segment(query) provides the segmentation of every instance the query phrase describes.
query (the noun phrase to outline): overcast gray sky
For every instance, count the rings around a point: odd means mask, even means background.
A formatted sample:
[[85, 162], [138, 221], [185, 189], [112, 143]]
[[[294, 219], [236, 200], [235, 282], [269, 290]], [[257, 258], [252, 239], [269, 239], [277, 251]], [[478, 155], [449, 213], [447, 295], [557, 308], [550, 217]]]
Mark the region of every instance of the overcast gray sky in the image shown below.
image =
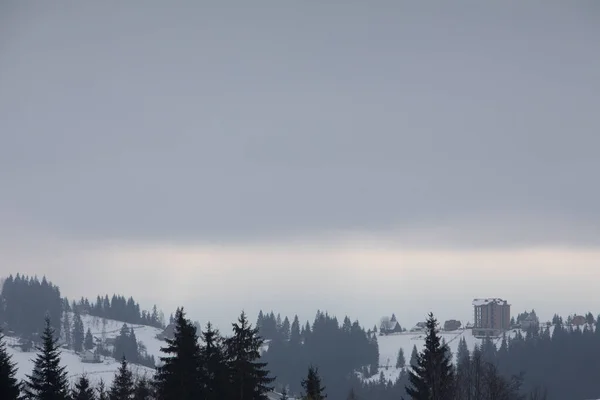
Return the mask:
[[[120, 290], [169, 307], [186, 301], [199, 319], [212, 315], [195, 289], [202, 281], [204, 296], [222, 292], [229, 314], [246, 306], [254, 313], [260, 300], [250, 304], [240, 288], [254, 281], [264, 308], [278, 307], [271, 287], [285, 283], [290, 292], [304, 292], [316, 273], [326, 273], [312, 302], [289, 300], [283, 313], [303, 312], [310, 318], [323, 303], [339, 313], [372, 316], [369, 307], [417, 317], [428, 309], [396, 310], [408, 299], [399, 287], [425, 284], [424, 268], [439, 272], [463, 268], [456, 278], [466, 288], [439, 292], [441, 297], [450, 295], [468, 318], [470, 311], [468, 299], [480, 295], [519, 298], [516, 308], [528, 307], [527, 292], [496, 283], [491, 272], [482, 277], [494, 293], [477, 293], [465, 283], [484, 258], [491, 265], [508, 256], [503, 279], [533, 267], [564, 273], [554, 283], [558, 289], [571, 275], [573, 286], [598, 277], [600, 235], [599, 136], [600, 76], [600, 7], [593, 2], [521, 2], [429, 4], [401, 2], [231, 2], [45, 2], [13, 1], [0, 4], [0, 272], [47, 273], [70, 297]], [[363, 295], [383, 285], [390, 298], [374, 300], [361, 312], [346, 293], [385, 263]], [[168, 272], [180, 278], [161, 294], [132, 287], [133, 278], [146, 274], [163, 283]], [[533, 261], [518, 256], [538, 248], [546, 252]], [[588, 302], [573, 291], [569, 310]], [[563, 253], [563, 265], [547, 264], [556, 251]], [[465, 257], [449, 263], [439, 252]], [[84, 280], [98, 269], [104, 272], [91, 283]], [[192, 285], [184, 297], [181, 286]]]

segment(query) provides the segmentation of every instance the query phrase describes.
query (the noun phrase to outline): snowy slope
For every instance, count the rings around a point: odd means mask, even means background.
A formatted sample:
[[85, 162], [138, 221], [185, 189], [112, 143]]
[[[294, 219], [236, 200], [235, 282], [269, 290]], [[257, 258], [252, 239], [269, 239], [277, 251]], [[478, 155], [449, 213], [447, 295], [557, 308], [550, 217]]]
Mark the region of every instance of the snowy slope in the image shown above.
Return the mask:
[[[120, 365], [120, 360], [116, 360], [111, 357], [102, 358], [102, 363], [83, 363], [74, 351], [62, 349], [61, 362], [67, 369], [70, 379], [73, 383], [81, 374], [85, 373], [93, 384], [97, 384], [101, 378], [108, 388], [111, 383]], [[102, 339], [103, 330], [107, 339], [116, 338], [119, 334], [124, 322], [106, 319], [103, 329], [103, 318], [86, 315], [81, 315], [85, 333], [89, 329], [95, 338]], [[163, 330], [149, 326], [126, 324], [134, 329], [137, 341], [144, 344], [148, 355], [153, 355], [158, 364], [160, 357], [165, 355], [159, 349], [167, 344], [155, 337]], [[18, 338], [5, 337], [9, 353], [17, 364], [18, 370], [18, 379], [24, 379], [27, 374], [31, 374], [33, 367], [33, 361], [36, 356], [35, 351], [23, 352], [17, 346]], [[150, 376], [154, 374], [154, 369], [130, 364], [130, 369], [139, 376]], [[71, 322], [74, 315], [69, 315]]]
[[[385, 378], [394, 381], [401, 371], [395, 368], [396, 359], [399, 349], [403, 349], [408, 364], [413, 346], [416, 345], [418, 350], [422, 349], [425, 343], [425, 334], [420, 332], [405, 332], [386, 336], [378, 336], [380, 372], [383, 371]], [[95, 385], [101, 378], [109, 387], [120, 364], [118, 360], [108, 357], [103, 359], [101, 364], [82, 363], [79, 356], [72, 351], [62, 349], [62, 365], [66, 365], [71, 381], [76, 379], [85, 372]], [[154, 356], [157, 362], [162, 355], [160, 348], [166, 344], [155, 337], [162, 329], [140, 325], [127, 325], [133, 327], [137, 340], [145, 345], [148, 354]], [[24, 379], [26, 374], [30, 374], [33, 368], [33, 359], [37, 356], [35, 352], [23, 352], [16, 345], [18, 340], [16, 338], [6, 337], [9, 352], [17, 364], [19, 379]], [[456, 354], [460, 338], [464, 337], [471, 351], [477, 344], [481, 345], [482, 339], [475, 338], [470, 330], [459, 330], [452, 332], [440, 332], [441, 336], [445, 339], [454, 355]], [[83, 315], [82, 319], [85, 332], [89, 327], [94, 337], [101, 338], [103, 330], [102, 318]], [[123, 322], [107, 319], [104, 329], [106, 338], [116, 338], [120, 332]], [[154, 369], [136, 365], [129, 365], [133, 372], [141, 376], [145, 375], [149, 376], [154, 373]], [[509, 331], [508, 336], [514, 336], [517, 331]], [[380, 379], [378, 375], [366, 379], [371, 380]], [[499, 346], [501, 338], [495, 343]], [[262, 350], [268, 348], [267, 342]]]
[[[397, 355], [401, 347], [404, 352], [406, 362], [409, 363], [413, 347], [416, 345], [418, 351], [421, 351], [425, 344], [425, 334], [421, 332], [405, 332], [384, 336], [378, 336], [380, 373], [382, 370], [387, 380], [395, 381], [400, 373], [400, 369], [395, 369]], [[463, 336], [464, 337], [470, 350], [474, 349], [476, 344], [481, 346], [482, 340], [473, 336], [471, 330], [457, 330], [459, 331], [449, 332], [444, 331], [440, 332], [441, 337], [445, 340], [455, 357], [460, 340]], [[379, 375], [368, 377], [368, 380], [379, 380]], [[514, 336], [517, 331], [509, 331], [506, 336]], [[501, 338], [497, 340], [497, 346], [500, 345]]]
[[[394, 334], [386, 336], [378, 336], [380, 373], [382, 370], [387, 380], [395, 381], [400, 374], [400, 370], [395, 368], [398, 351], [401, 347], [404, 352], [406, 363], [409, 363], [413, 347], [416, 345], [418, 351], [421, 351], [425, 344], [425, 334], [421, 332], [403, 332], [405, 333]], [[470, 350], [474, 349], [476, 345], [481, 345], [483, 340], [473, 336], [470, 329], [461, 330], [450, 332], [443, 331], [439, 332], [450, 348], [455, 358], [460, 340], [463, 336]], [[517, 333], [517, 330], [507, 331], [507, 337], [513, 338]], [[497, 347], [500, 346], [502, 338], [494, 339]], [[379, 375], [366, 378], [371, 381], [379, 379]], [[554, 328], [552, 325], [549, 329], [552, 335]], [[584, 326], [572, 328], [583, 330]], [[526, 335], [526, 331], [521, 331], [522, 335]], [[593, 326], [587, 328], [594, 330]], [[385, 367], [389, 365], [389, 369]]]
[[[102, 363], [83, 363], [74, 351], [62, 349], [61, 362], [66, 367], [71, 381], [75, 381], [83, 373], [87, 374], [94, 385], [101, 379], [109, 386], [121, 362], [109, 357], [102, 358]], [[128, 324], [129, 327], [133, 327], [137, 340], [145, 345], [147, 349], [147, 353], [154, 356], [156, 360], [161, 356], [160, 349], [165, 343], [154, 337], [163, 330], [152, 327]], [[31, 373], [36, 355], [35, 351], [23, 352], [16, 346], [18, 339], [6, 337], [9, 353], [17, 364], [19, 379], [24, 379], [26, 375]], [[85, 332], [89, 327], [94, 337], [102, 338], [102, 318], [82, 315]], [[121, 322], [107, 319], [105, 329], [106, 338], [113, 338], [117, 337], [124, 322]], [[150, 376], [154, 373], [154, 369], [136, 365], [129, 365], [134, 374]]]

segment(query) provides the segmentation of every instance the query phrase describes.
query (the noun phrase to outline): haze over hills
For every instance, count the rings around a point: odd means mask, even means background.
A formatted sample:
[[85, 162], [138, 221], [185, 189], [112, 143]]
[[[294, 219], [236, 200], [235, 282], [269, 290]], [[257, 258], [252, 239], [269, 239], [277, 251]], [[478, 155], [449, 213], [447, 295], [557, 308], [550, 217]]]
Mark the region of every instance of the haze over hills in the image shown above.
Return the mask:
[[[94, 386], [102, 381], [110, 387], [119, 369], [121, 354], [129, 361], [129, 368], [137, 378], [153, 379], [160, 362], [165, 337], [173, 337], [175, 322], [172, 315], [163, 321], [161, 312], [156, 307], [150, 312], [141, 309], [135, 299], [122, 296], [97, 296], [96, 303], [85, 298], [71, 302], [60, 296], [60, 289], [49, 281], [17, 275], [4, 280], [1, 293], [0, 322], [4, 327], [9, 356], [18, 364], [17, 379], [26, 379], [34, 367], [35, 343], [39, 343], [40, 321], [45, 315], [61, 315], [53, 325], [60, 334], [61, 363], [66, 366], [69, 381], [73, 384], [86, 375]], [[334, 399], [352, 389], [366, 398], [377, 396], [388, 399], [403, 393], [417, 356], [426, 350], [426, 323], [402, 327], [395, 315], [381, 319], [381, 325], [368, 328], [346, 317], [342, 319], [323, 311], [318, 311], [313, 321], [301, 322], [296, 315], [292, 318], [261, 310], [256, 321], [257, 334], [264, 339], [256, 354], [276, 379], [269, 398], [277, 399], [284, 388], [295, 394], [302, 393], [301, 382], [309, 365], [318, 365]], [[561, 317], [555, 314], [550, 322], [540, 321], [535, 311], [509, 314], [499, 321], [487, 313], [508, 311], [509, 305], [502, 299], [489, 298], [473, 300], [477, 316], [483, 319], [474, 325], [464, 325], [458, 320], [445, 321], [437, 334], [449, 358], [459, 371], [465, 358], [480, 356], [508, 377], [525, 373], [523, 383], [525, 391], [545, 387], [553, 391], [547, 399], [560, 399], [565, 388], [560, 382], [572, 375], [578, 377], [580, 384], [574, 398], [588, 398], [599, 390], [593, 377], [599, 364], [589, 357], [596, 348], [600, 349], [599, 319], [591, 313]], [[553, 379], [547, 372], [549, 365], [568, 363], [573, 368], [568, 372], [557, 369]], [[190, 326], [198, 326], [200, 333], [207, 329], [189, 321]], [[589, 349], [585, 353], [573, 352], [574, 348]], [[113, 319], [112, 315], [121, 315], [122, 319]]]
[[[2, 284], [0, 315], [11, 354], [25, 370], [32, 367], [25, 350], [53, 328], [65, 340], [64, 361], [71, 369], [108, 380], [123, 353], [135, 370], [151, 372], [160, 351], [156, 335], [170, 322], [169, 314], [184, 305], [187, 315], [178, 317], [188, 352], [167, 362], [181, 363], [176, 374], [156, 378], [166, 400], [195, 400], [210, 392], [215, 400], [228, 400], [234, 387], [248, 400], [275, 387], [299, 394], [324, 382], [330, 400], [369, 400], [437, 398], [426, 389], [466, 399], [479, 397], [519, 399], [519, 394], [539, 400], [547, 388], [549, 400], [597, 399], [600, 393], [600, 299], [597, 288], [600, 277], [599, 99], [600, 87], [600, 8], [597, 2], [455, 2], [436, 5], [424, 2], [275, 2], [263, 7], [254, 3], [136, 1], [118, 2], [34, 2], [0, 1], [0, 276], [14, 275]], [[192, 339], [196, 320], [220, 330], [199, 344]], [[242, 309], [259, 331], [233, 326]], [[94, 316], [116, 328], [99, 336]], [[85, 347], [92, 351], [94, 364], [77, 363]], [[122, 384], [123, 391], [149, 389], [139, 382]], [[481, 309], [473, 299], [496, 299], [505, 299]], [[394, 314], [399, 325], [388, 330], [382, 320]], [[419, 381], [422, 395], [408, 392]], [[434, 316], [442, 327], [454, 326], [437, 333]]]

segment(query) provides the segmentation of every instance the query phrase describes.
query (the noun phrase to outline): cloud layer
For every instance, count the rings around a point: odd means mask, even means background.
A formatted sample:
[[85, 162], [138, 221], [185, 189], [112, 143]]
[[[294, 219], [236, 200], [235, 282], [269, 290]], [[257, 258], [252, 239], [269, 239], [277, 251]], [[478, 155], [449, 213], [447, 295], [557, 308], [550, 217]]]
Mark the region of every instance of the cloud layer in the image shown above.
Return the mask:
[[143, 7], [119, 3], [76, 4], [69, 7], [19, 4], [4, 6], [0, 23], [0, 213], [61, 235], [99, 239], [242, 242], [354, 232], [403, 238], [407, 244], [423, 231], [424, 240], [454, 245], [485, 246], [562, 244], [596, 246], [600, 243], [600, 191], [597, 181], [600, 122], [597, 115], [600, 87], [598, 9], [591, 4], [488, 6], [440, 7], [391, 4], [382, 8], [350, 3], [343, 8], [321, 5], [240, 6], [233, 9], [189, 3], [181, 8], [146, 1]]

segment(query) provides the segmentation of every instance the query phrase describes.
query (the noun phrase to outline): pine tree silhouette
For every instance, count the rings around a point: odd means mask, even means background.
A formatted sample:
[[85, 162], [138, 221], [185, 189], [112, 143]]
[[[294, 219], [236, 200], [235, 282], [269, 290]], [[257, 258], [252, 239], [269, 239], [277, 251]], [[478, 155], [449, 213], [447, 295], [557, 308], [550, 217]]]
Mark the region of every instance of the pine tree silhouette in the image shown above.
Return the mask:
[[152, 393], [151, 386], [146, 378], [142, 377], [136, 382], [134, 392], [133, 400], [152, 400]]
[[133, 376], [132, 372], [128, 369], [128, 364], [125, 358], [123, 357], [120, 367], [116, 374], [108, 394], [109, 400], [132, 400], [134, 392], [134, 385]]
[[45, 321], [45, 328], [42, 335], [42, 346], [38, 348], [39, 353], [34, 361], [34, 368], [31, 375], [27, 375], [24, 390], [27, 398], [33, 400], [69, 400], [69, 391], [66, 368], [65, 366], [60, 366], [60, 352], [57, 344], [57, 340], [54, 336], [54, 330], [51, 325], [50, 318], [46, 316]]
[[401, 347], [398, 352], [396, 363], [396, 368], [404, 368], [406, 363], [405, 357], [404, 355], [404, 351]]
[[235, 398], [241, 400], [266, 399], [266, 393], [272, 390], [271, 383], [276, 379], [269, 377], [269, 372], [266, 368], [267, 364], [260, 361], [260, 349], [263, 343], [263, 339], [258, 334], [258, 329], [252, 327], [247, 318], [246, 314], [242, 312], [237, 323], [232, 324], [234, 333], [232, 337], [228, 338], [225, 342], [233, 373], [232, 388]]
[[414, 345], [411, 354], [410, 363], [410, 367], [414, 369], [418, 364], [418, 351], [416, 345]]
[[97, 399], [100, 400], [109, 400], [108, 397], [108, 393], [107, 395], [105, 384], [103, 380], [101, 378], [97, 388], [96, 389], [98, 394]]
[[90, 382], [88, 378], [84, 375], [82, 375], [75, 384], [74, 388], [71, 395], [72, 400], [95, 400], [96, 398], [93, 388], [90, 386]]
[[90, 328], [88, 328], [88, 329], [85, 336], [84, 342], [84, 346], [86, 350], [90, 350], [93, 349], [94, 345], [93, 336], [92, 336]]
[[437, 321], [431, 312], [426, 323], [426, 333], [425, 347], [421, 353], [417, 357], [418, 361], [416, 366], [412, 368], [409, 374], [409, 378], [410, 386], [406, 388], [407, 394], [414, 400], [444, 400], [453, 398], [454, 380], [453, 368], [449, 359], [447, 349], [441, 344], [441, 339], [438, 333]]
[[178, 308], [175, 317], [175, 330], [173, 339], [167, 339], [167, 346], [160, 350], [169, 356], [159, 358], [164, 364], [157, 369], [156, 380], [158, 396], [161, 400], [188, 400], [197, 399], [202, 397], [202, 373], [200, 361], [201, 360], [199, 344], [195, 326], [185, 316], [183, 308]]
[[16, 365], [12, 360], [11, 356], [8, 354], [4, 337], [0, 329], [0, 399], [13, 400], [18, 399], [20, 392], [20, 385], [16, 377], [17, 370]]
[[78, 309], [76, 306], [73, 319], [73, 330], [72, 335], [73, 347], [76, 352], [79, 352], [83, 350], [83, 346], [85, 335], [83, 323], [80, 314], [77, 310]]
[[318, 368], [310, 366], [308, 370], [307, 378], [302, 381], [302, 386], [305, 392], [303, 399], [306, 400], [322, 400], [327, 398], [327, 396], [324, 392], [326, 388], [322, 384], [321, 379], [318, 373]]
[[201, 378], [206, 400], [216, 400], [230, 398], [230, 392], [231, 370], [225, 351], [223, 340], [219, 334], [218, 330], [213, 329], [211, 324], [207, 323], [206, 330], [200, 333], [203, 343], [200, 347], [200, 356], [202, 368]]

